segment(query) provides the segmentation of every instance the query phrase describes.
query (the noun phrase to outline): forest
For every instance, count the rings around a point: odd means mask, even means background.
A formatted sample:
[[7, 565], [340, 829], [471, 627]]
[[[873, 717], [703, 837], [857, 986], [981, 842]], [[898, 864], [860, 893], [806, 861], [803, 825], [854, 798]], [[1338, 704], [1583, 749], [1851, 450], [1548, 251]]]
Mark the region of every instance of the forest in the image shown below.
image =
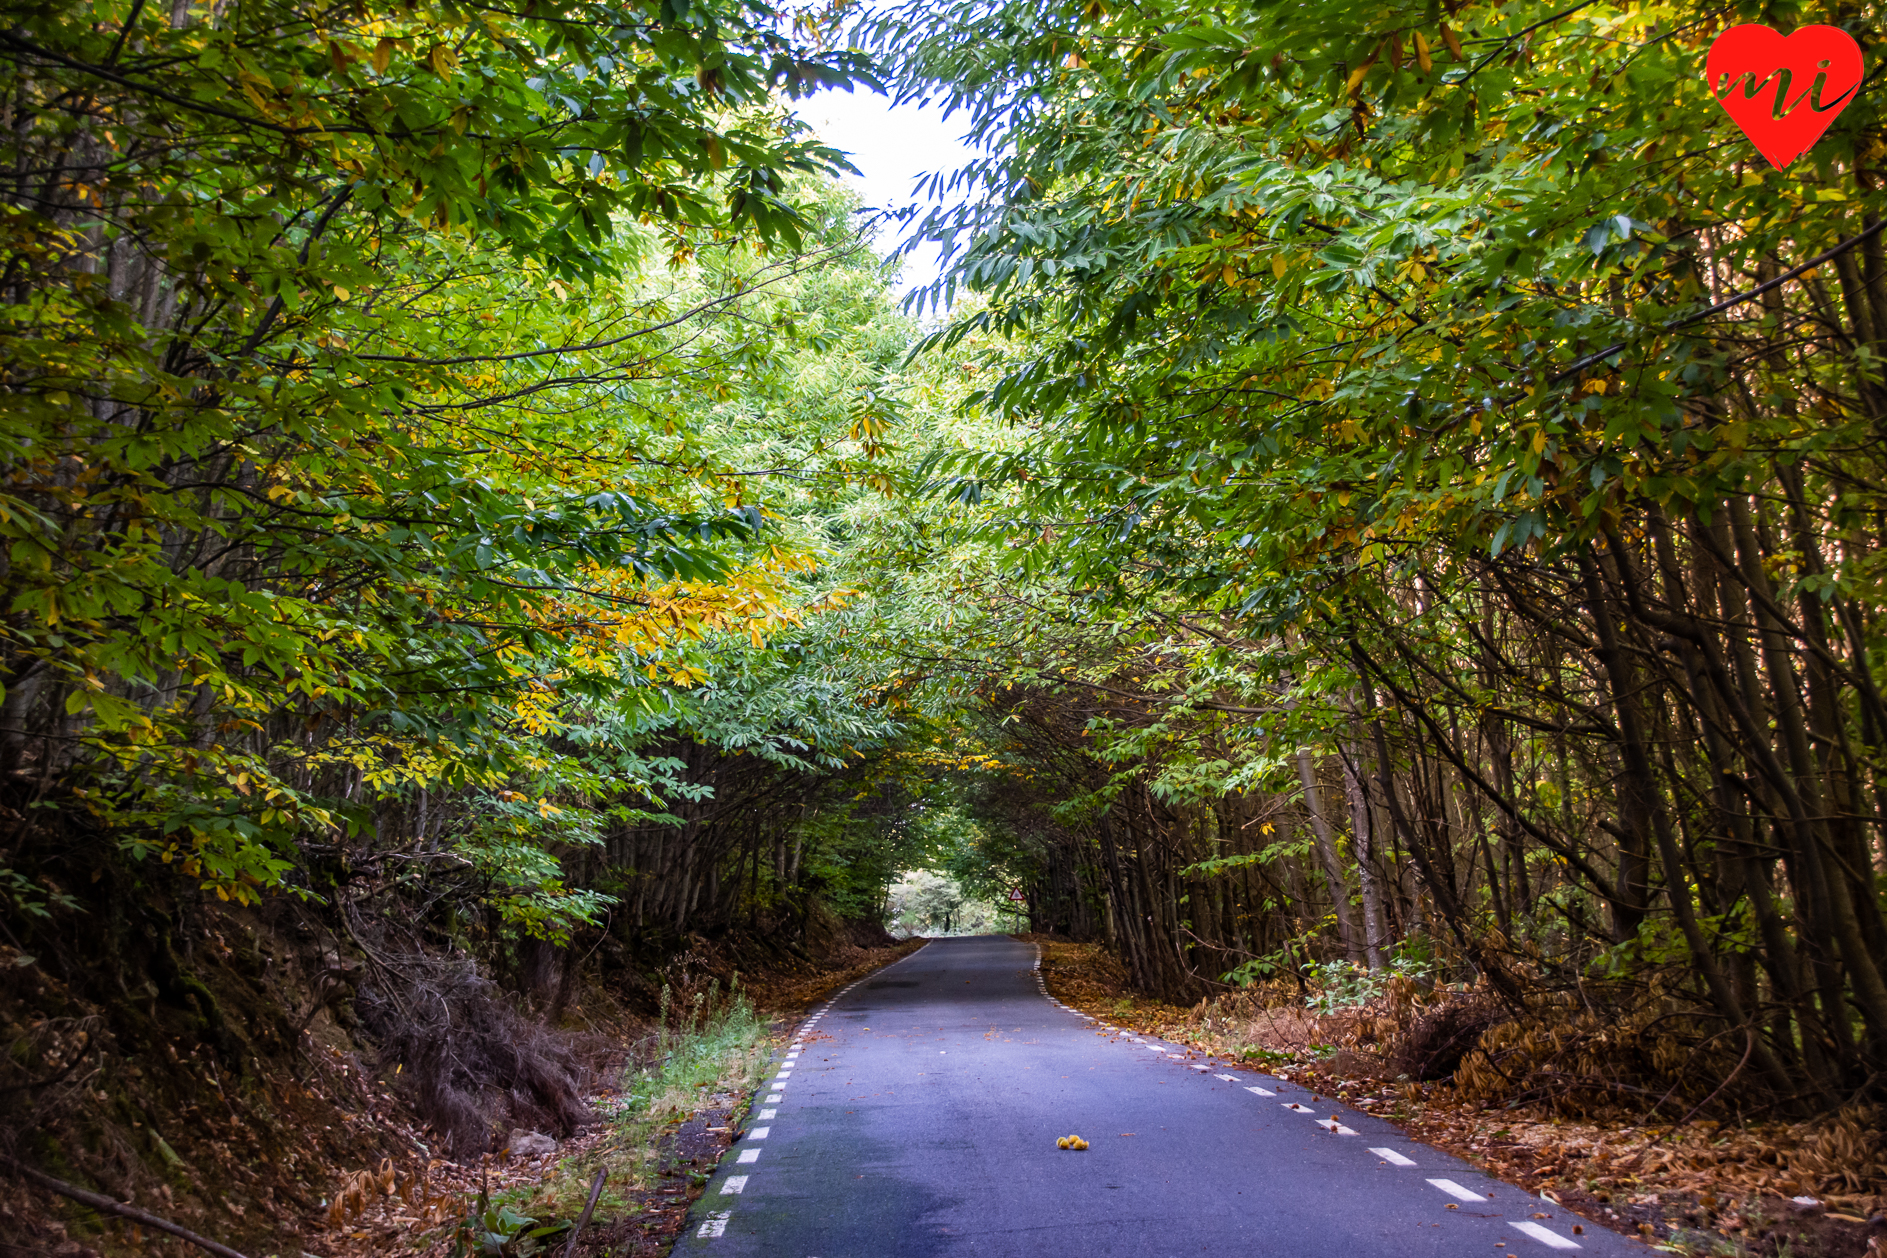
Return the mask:
[[[795, 965], [906, 919], [955, 928], [955, 908], [908, 910], [913, 876], [978, 905], [1018, 904], [1030, 932], [1104, 946], [1145, 997], [1185, 1006], [1422, 991], [1452, 1040], [1411, 1067], [1491, 1102], [1673, 1122], [1851, 1118], [1876, 1135], [1862, 1179], [1887, 1175], [1887, 400], [1887, 171], [1878, 6], [1440, 0], [1226, 6], [1183, 0], [821, 2], [512, 0], [48, 0], [10, 5], [0, 32], [0, 1002], [0, 1166], [163, 1202], [181, 1158], [153, 1117], [231, 1105], [291, 1147], [316, 1057], [402, 1099], [461, 1163], [515, 1127], [576, 1128], [585, 1085], [572, 1010], [605, 999], [644, 1019], [727, 957]], [[1720, 107], [1702, 59], [1730, 24], [1835, 24], [1859, 41], [1867, 76], [1810, 152], [1778, 170]], [[799, 115], [834, 90], [932, 103], [979, 146], [915, 211], [876, 215], [840, 180], [851, 164]], [[276, 1189], [232, 1171], [201, 1216], [240, 1239], [324, 1173], [289, 1161]], [[900, 297], [900, 252], [941, 244], [943, 277]]]

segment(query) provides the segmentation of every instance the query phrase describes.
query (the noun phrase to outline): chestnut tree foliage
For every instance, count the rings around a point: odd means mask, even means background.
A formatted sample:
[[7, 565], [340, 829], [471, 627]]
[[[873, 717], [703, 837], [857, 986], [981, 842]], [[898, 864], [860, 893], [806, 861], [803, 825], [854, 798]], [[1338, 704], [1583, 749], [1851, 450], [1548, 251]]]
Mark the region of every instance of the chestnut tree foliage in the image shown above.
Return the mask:
[[[641, 877], [688, 879], [622, 845], [637, 826], [673, 827], [712, 786], [686, 774], [676, 739], [746, 754], [778, 776], [859, 759], [886, 727], [851, 696], [789, 693], [725, 660], [724, 640], [760, 649], [842, 597], [819, 574], [819, 538], [782, 513], [763, 473], [779, 461], [810, 487], [802, 515], [866, 480], [895, 410], [885, 381], [905, 343], [873, 259], [828, 176], [844, 164], [791, 114], [792, 101], [822, 87], [872, 84], [864, 56], [831, 46], [828, 13], [747, 3], [385, 4], [123, 2], [15, 6], [0, 37], [6, 120], [0, 220], [3, 595], [0, 599], [0, 752], [8, 820], [5, 895], [16, 943], [116, 865], [181, 871], [190, 891], [245, 903], [283, 890], [321, 901], [341, 886], [444, 885], [451, 904], [495, 930], [556, 940], [628, 896], [642, 919]], [[790, 414], [771, 448], [741, 425]], [[588, 868], [586, 851], [636, 863]]]
[[[1566, 1032], [1592, 1067], [1494, 1060], [1514, 1088], [1602, 1097], [1761, 1095], [1786, 1108], [1879, 1097], [1886, 1060], [1887, 707], [1882, 706], [1887, 290], [1879, 9], [1510, 0], [1224, 5], [1180, 0], [910, 4], [873, 20], [867, 41], [903, 50], [901, 90], [956, 108], [989, 154], [954, 178], [963, 199], [920, 224], [957, 253], [934, 297], [975, 296], [928, 346], [966, 360], [975, 410], [1006, 425], [1000, 440], [937, 453], [934, 492], [972, 510], [989, 555], [975, 630], [936, 658], [975, 694], [1007, 773], [990, 776], [983, 808], [1033, 829], [1037, 909], [1064, 928], [1108, 933], [1145, 986], [1186, 998], [1334, 958], [1365, 968], [1442, 966], [1531, 1017], [1575, 987], [1603, 1018]], [[1819, 145], [1785, 171], [1770, 167], [1714, 101], [1702, 67], [1711, 38], [1736, 21], [1838, 24], [1861, 42], [1869, 77]], [[1674, 1010], [1649, 1047], [1612, 1034]]]

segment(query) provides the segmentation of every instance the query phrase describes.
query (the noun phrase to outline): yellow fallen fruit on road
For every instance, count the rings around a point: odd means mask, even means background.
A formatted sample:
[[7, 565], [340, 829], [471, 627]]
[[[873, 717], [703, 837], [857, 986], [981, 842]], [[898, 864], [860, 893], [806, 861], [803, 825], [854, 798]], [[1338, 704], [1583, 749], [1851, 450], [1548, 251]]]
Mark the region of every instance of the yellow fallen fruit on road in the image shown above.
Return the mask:
[[1070, 1135], [1057, 1139], [1057, 1148], [1072, 1150], [1084, 1150], [1089, 1147], [1088, 1142], [1077, 1135]]

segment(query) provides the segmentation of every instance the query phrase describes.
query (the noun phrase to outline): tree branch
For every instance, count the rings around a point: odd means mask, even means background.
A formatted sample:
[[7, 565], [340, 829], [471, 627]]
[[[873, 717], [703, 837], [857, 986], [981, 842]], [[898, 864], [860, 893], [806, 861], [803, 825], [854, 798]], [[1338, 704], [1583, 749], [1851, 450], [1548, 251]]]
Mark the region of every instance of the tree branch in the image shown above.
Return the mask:
[[39, 1171], [1, 1153], [0, 1162], [21, 1177], [44, 1188], [96, 1209], [178, 1237], [222, 1258], [246, 1258], [241, 1253], [162, 1218], [131, 1205], [115, 1201], [109, 1197], [82, 1189]]

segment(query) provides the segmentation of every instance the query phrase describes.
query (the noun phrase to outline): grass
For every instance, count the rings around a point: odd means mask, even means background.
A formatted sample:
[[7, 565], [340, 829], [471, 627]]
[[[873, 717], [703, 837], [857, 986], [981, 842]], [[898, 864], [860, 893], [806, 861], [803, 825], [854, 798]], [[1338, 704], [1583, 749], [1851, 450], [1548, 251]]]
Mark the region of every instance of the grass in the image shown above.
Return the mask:
[[649, 1066], [626, 1072], [622, 1090], [624, 1101], [617, 1122], [657, 1127], [680, 1120], [699, 1110], [715, 1092], [743, 1095], [759, 1081], [770, 1053], [765, 1026], [744, 994], [733, 984], [723, 1000], [714, 984], [704, 993], [697, 993], [680, 1027], [672, 1031], [666, 990], [656, 1058]]
[[650, 1058], [626, 1067], [616, 1094], [604, 1102], [610, 1128], [602, 1142], [563, 1162], [519, 1204], [523, 1212], [539, 1219], [575, 1216], [581, 1209], [597, 1169], [609, 1172], [598, 1213], [619, 1217], [629, 1208], [629, 1194], [650, 1187], [657, 1174], [658, 1145], [666, 1129], [707, 1108], [718, 1094], [736, 1109], [729, 1121], [737, 1121], [748, 1098], [765, 1073], [772, 1052], [767, 1026], [735, 983], [723, 995], [715, 984], [681, 1008], [672, 1008], [665, 988], [660, 1025]]

